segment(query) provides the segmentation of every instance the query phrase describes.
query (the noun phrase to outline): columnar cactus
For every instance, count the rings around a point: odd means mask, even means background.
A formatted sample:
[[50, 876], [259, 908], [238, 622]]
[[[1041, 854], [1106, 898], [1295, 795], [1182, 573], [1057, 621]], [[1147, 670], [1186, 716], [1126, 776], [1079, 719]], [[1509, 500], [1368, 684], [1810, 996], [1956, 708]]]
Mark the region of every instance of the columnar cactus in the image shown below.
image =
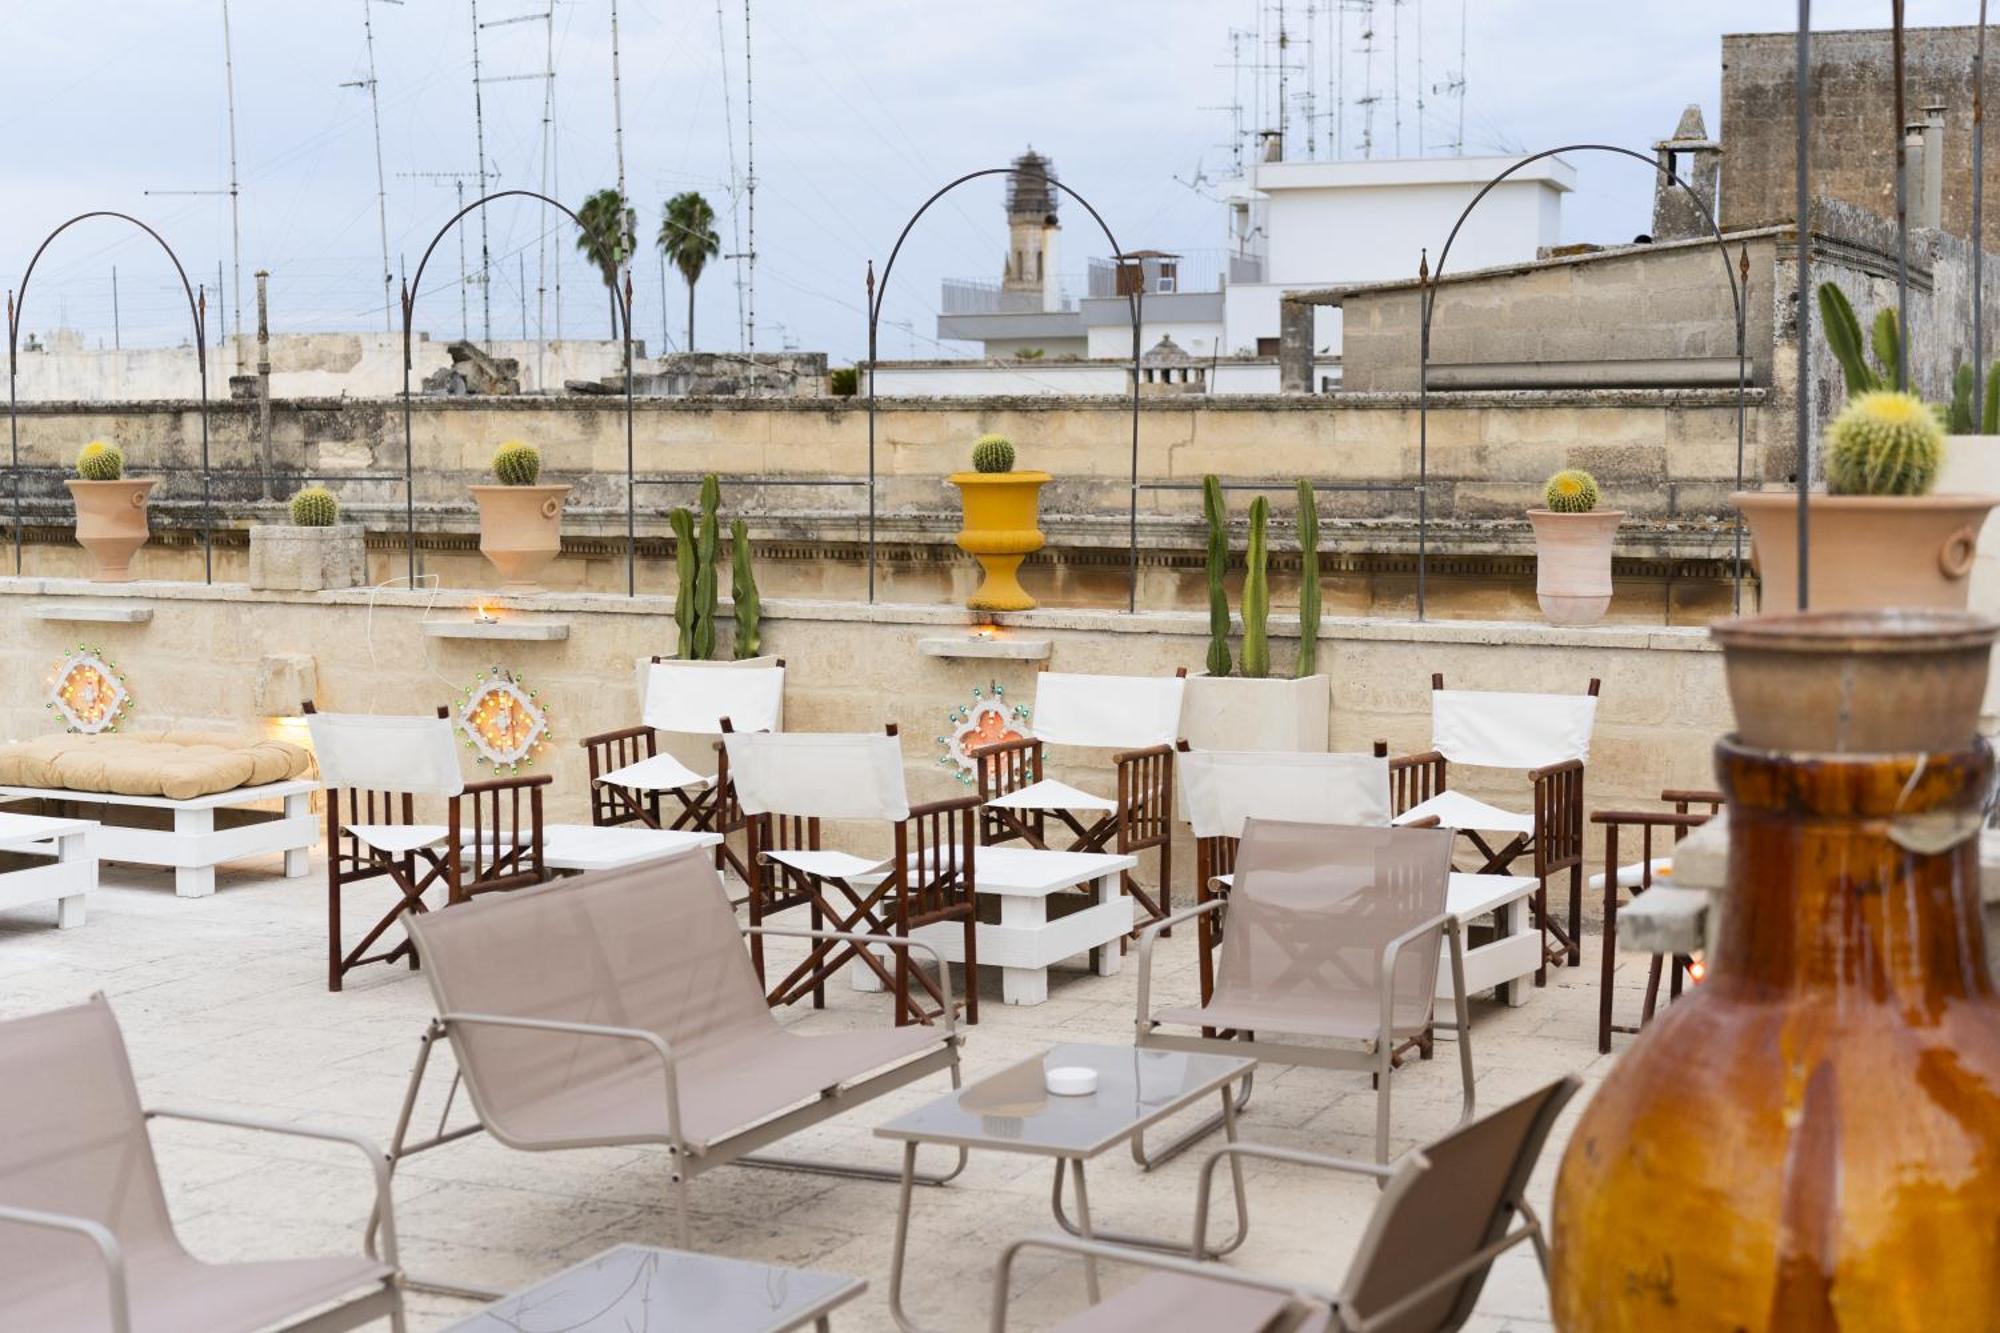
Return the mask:
[[534, 446], [518, 441], [509, 441], [501, 445], [494, 455], [491, 467], [497, 481], [506, 486], [526, 486], [535, 484], [539, 476], [541, 465], [541, 455]]
[[685, 506], [674, 508], [669, 515], [669, 522], [675, 537], [675, 549], [677, 584], [674, 617], [677, 628], [677, 648], [679, 657], [685, 660], [696, 660], [694, 651], [696, 615], [695, 591], [698, 567], [693, 518]]
[[1219, 478], [1211, 473], [1203, 478], [1204, 514], [1208, 528], [1207, 551], [1207, 572], [1210, 612], [1210, 638], [1205, 667], [1211, 676], [1227, 676], [1231, 673], [1232, 661], [1228, 641], [1231, 625], [1225, 583], [1228, 549], [1227, 511]]
[[314, 485], [303, 488], [292, 497], [289, 503], [291, 520], [294, 525], [302, 527], [332, 527], [338, 522], [339, 504], [332, 492], [323, 486]]
[[1242, 614], [1244, 625], [1242, 652], [1242, 674], [1247, 678], [1263, 678], [1269, 675], [1270, 661], [1268, 630], [1270, 603], [1268, 580], [1268, 550], [1266, 534], [1268, 523], [1268, 499], [1259, 495], [1251, 504], [1248, 548], [1246, 558], [1246, 577], [1242, 597]]
[[1826, 471], [1830, 493], [1846, 495], [1911, 496], [1928, 493], [1935, 481], [1942, 455], [1944, 431], [1935, 412], [1914, 394], [1881, 389], [1853, 396], [1827, 429]]
[[700, 492], [701, 513], [696, 540], [697, 571], [694, 595], [696, 616], [693, 646], [695, 659], [708, 660], [713, 659], [716, 641], [716, 615], [718, 592], [716, 562], [719, 543], [718, 509], [719, 505], [719, 480], [715, 474], [708, 474], [702, 481]]
[[1565, 469], [1554, 474], [1545, 485], [1545, 508], [1558, 513], [1585, 513], [1593, 511], [1599, 502], [1599, 491], [1595, 480], [1588, 472], [1576, 469]]
[[91, 481], [114, 481], [121, 478], [124, 464], [123, 452], [115, 446], [102, 441], [92, 441], [84, 446], [77, 459], [76, 468], [79, 478]]
[[731, 525], [732, 569], [732, 596], [736, 626], [734, 648], [734, 655], [738, 660], [756, 657], [761, 649], [761, 601], [755, 582], [746, 522], [738, 517]]
[[1309, 480], [1302, 478], [1297, 481], [1299, 539], [1302, 555], [1299, 601], [1300, 645], [1295, 676], [1302, 678], [1312, 675], [1316, 669], [1317, 643], [1322, 609], [1320, 577], [1319, 527], [1315, 493]]
[[[689, 660], [712, 660], [718, 639], [718, 589], [720, 561], [719, 478], [711, 473], [701, 483], [698, 517], [686, 507], [677, 507], [667, 515], [675, 538], [677, 586], [674, 616], [678, 631], [680, 657]], [[757, 656], [761, 642], [761, 604], [752, 573], [750, 546], [742, 519], [731, 522], [731, 579], [736, 625], [735, 650], [739, 658]]]
[[972, 462], [976, 471], [982, 473], [1004, 473], [1013, 471], [1016, 455], [1014, 447], [1004, 436], [989, 433], [980, 437], [975, 443], [972, 453]]

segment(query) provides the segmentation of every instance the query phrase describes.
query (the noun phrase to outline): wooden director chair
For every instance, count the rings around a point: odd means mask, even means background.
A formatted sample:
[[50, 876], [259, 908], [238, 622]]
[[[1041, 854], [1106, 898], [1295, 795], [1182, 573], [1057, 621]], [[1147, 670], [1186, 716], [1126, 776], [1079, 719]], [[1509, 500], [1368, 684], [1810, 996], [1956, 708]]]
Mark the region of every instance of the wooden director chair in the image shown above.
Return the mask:
[[[1605, 872], [1592, 878], [1592, 888], [1602, 890], [1604, 919], [1599, 1001], [1598, 1042], [1600, 1053], [1610, 1052], [1612, 1033], [1635, 1034], [1654, 1016], [1666, 961], [1661, 954], [1652, 955], [1640, 1020], [1634, 1025], [1613, 1022], [1613, 982], [1618, 950], [1618, 918], [1622, 897], [1634, 898], [1671, 876], [1671, 852], [1691, 831], [1716, 816], [1725, 801], [1722, 793], [1713, 790], [1668, 790], [1661, 792], [1661, 802], [1674, 805], [1672, 811], [1600, 811], [1591, 815], [1591, 822], [1604, 830]], [[1695, 961], [1690, 955], [1676, 954], [1668, 978], [1669, 1000], [1680, 998], [1684, 979], [1694, 974]], [[1640, 859], [1634, 864], [1620, 866], [1620, 831], [1631, 832], [1639, 842]]]

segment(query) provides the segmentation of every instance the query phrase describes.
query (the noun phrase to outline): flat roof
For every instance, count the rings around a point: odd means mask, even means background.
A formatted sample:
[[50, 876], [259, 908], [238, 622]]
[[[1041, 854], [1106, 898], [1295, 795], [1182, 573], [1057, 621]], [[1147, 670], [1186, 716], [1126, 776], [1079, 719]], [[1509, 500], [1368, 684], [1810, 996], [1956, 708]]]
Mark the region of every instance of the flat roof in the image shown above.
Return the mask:
[[1530, 162], [1524, 154], [1468, 157], [1378, 158], [1358, 160], [1260, 162], [1251, 165], [1248, 183], [1256, 190], [1266, 193], [1285, 190], [1369, 187], [1484, 184], [1512, 166], [1528, 161], [1508, 178], [1509, 183], [1535, 183], [1565, 192], [1575, 189], [1576, 169], [1561, 156], [1540, 157]]

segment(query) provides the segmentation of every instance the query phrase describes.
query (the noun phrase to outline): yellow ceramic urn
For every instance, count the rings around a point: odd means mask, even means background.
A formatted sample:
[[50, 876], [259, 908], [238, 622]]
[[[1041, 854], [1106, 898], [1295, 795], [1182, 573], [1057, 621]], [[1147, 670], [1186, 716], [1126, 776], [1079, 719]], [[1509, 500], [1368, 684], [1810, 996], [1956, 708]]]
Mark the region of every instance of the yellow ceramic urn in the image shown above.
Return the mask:
[[1032, 609], [1038, 604], [1020, 585], [1017, 572], [1026, 556], [1042, 548], [1045, 538], [1038, 525], [1039, 491], [1052, 477], [1041, 471], [969, 472], [953, 473], [948, 479], [962, 491], [963, 528], [955, 538], [960, 549], [976, 557], [984, 572], [984, 580], [965, 605], [974, 610], [1015, 611]]

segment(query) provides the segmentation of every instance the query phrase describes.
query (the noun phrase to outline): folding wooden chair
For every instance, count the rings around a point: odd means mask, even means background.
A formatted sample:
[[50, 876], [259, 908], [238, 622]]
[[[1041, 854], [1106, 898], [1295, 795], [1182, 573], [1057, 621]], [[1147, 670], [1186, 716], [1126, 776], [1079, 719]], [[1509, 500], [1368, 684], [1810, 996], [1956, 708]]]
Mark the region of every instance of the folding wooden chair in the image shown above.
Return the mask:
[[[978, 1022], [974, 854], [980, 798], [967, 796], [910, 807], [894, 723], [882, 735], [769, 733], [738, 734], [727, 717], [721, 722], [737, 795], [748, 824], [749, 918], [754, 927], [778, 911], [804, 906], [814, 928], [908, 938], [915, 930], [955, 922], [963, 932], [966, 1022]], [[933, 1022], [948, 1005], [947, 993], [898, 951], [893, 974], [873, 952], [849, 940], [816, 941], [804, 960], [768, 989], [767, 1002], [773, 1007], [811, 996], [814, 1007], [824, 1007], [824, 982], [851, 961], [869, 968], [895, 996], [896, 1023]], [[822, 820], [884, 822], [892, 827], [892, 853], [888, 858], [859, 856], [821, 846]], [[750, 952], [759, 980], [766, 979], [762, 940], [753, 934]], [[929, 999], [929, 1008], [912, 994], [912, 980]]]
[[[1535, 973], [1537, 987], [1546, 985], [1548, 964], [1580, 966], [1585, 771], [1600, 686], [1592, 677], [1584, 695], [1447, 690], [1440, 672], [1432, 676], [1433, 746], [1429, 752], [1392, 760], [1392, 787], [1398, 824], [1431, 817], [1466, 840], [1482, 860], [1473, 874], [1509, 874], [1515, 861], [1529, 856], [1538, 886], [1531, 908], [1543, 937], [1542, 963]], [[1525, 812], [1503, 809], [1454, 790], [1448, 781], [1450, 764], [1525, 772], [1531, 809]], [[1568, 873], [1568, 924], [1553, 919], [1548, 908], [1548, 880], [1562, 872]], [[1489, 833], [1507, 838], [1497, 846], [1488, 840]]]
[[[731, 869], [746, 886], [751, 878], [747, 860], [728, 845], [727, 836], [745, 829], [720, 737], [725, 716], [740, 732], [781, 731], [785, 664], [781, 658], [763, 657], [735, 662], [694, 662], [654, 657], [648, 667], [641, 726], [587, 736], [581, 742], [589, 763], [592, 823], [598, 827], [635, 823], [651, 828], [717, 833], [726, 839], [714, 849], [717, 870]], [[658, 747], [660, 732], [701, 737], [713, 750], [716, 766], [712, 773], [701, 774]]]
[[[462, 778], [448, 710], [440, 708], [435, 718], [320, 714], [309, 701], [303, 705], [326, 793], [328, 901], [328, 986], [341, 991], [345, 974], [366, 963], [406, 960], [414, 970], [419, 963], [408, 937], [383, 952], [368, 952], [399, 919], [429, 910], [423, 895], [436, 884], [445, 886], [447, 904], [463, 902], [478, 894], [545, 881], [542, 797], [549, 775], [515, 776], [466, 785]], [[386, 876], [402, 896], [350, 950], [343, 944], [342, 899], [346, 885]], [[444, 823], [418, 822], [416, 797], [444, 797], [446, 804]]]
[[[1018, 839], [1037, 849], [1050, 849], [1051, 822], [1062, 826], [1054, 834], [1057, 850], [1134, 854], [1157, 847], [1159, 866], [1157, 897], [1145, 891], [1131, 872], [1124, 874], [1124, 890], [1143, 910], [1134, 928], [1171, 915], [1174, 743], [1178, 737], [1186, 670], [1169, 677], [1093, 676], [1042, 671], [1038, 676], [1031, 737], [980, 748], [972, 753], [982, 804], [981, 832], [988, 846]], [[1116, 798], [1099, 796], [1045, 776], [1045, 762], [1048, 745], [1113, 750]]]
[[[1658, 877], [1668, 875], [1671, 856], [1658, 856], [1655, 852], [1677, 846], [1689, 832], [1705, 823], [1721, 809], [1725, 797], [1718, 791], [1669, 790], [1661, 792], [1661, 800], [1674, 806], [1673, 811], [1604, 811], [1592, 813], [1591, 822], [1604, 829], [1605, 872], [1592, 878], [1591, 887], [1603, 892], [1604, 927], [1601, 962], [1598, 1043], [1601, 1054], [1610, 1052], [1612, 1033], [1636, 1034], [1656, 1011], [1665, 962], [1663, 955], [1652, 955], [1640, 1022], [1627, 1026], [1613, 1023], [1613, 977], [1616, 965], [1618, 915], [1622, 896], [1634, 898], [1652, 887]], [[1692, 975], [1694, 960], [1690, 955], [1675, 955], [1668, 983], [1670, 1000], [1680, 998], [1684, 978]], [[1640, 859], [1632, 865], [1620, 865], [1619, 848], [1621, 831], [1635, 831], [1640, 843]]]

